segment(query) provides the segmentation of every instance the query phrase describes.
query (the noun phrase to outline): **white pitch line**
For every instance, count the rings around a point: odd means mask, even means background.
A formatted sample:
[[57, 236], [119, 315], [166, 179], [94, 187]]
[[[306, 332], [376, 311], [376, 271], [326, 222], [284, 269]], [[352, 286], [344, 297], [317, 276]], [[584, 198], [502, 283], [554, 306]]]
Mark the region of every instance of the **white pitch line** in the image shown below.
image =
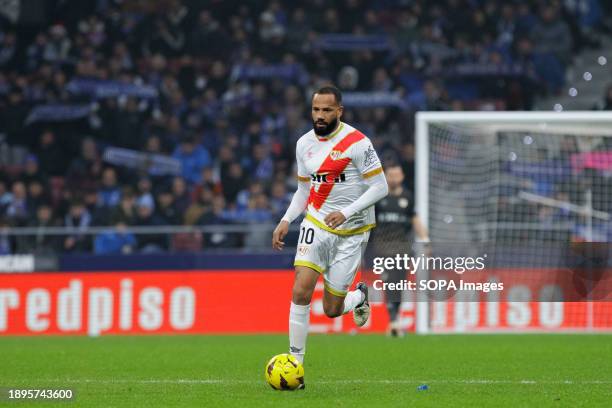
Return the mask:
[[[347, 380], [319, 380], [315, 382], [318, 384], [450, 384], [495, 385], [603, 385], [612, 384], [612, 380], [503, 380], [481, 379], [456, 379], [420, 380], [416, 379], [412, 380], [405, 379], [387, 380], [363, 379], [351, 379]], [[26, 380], [32, 383], [39, 383], [52, 382], [82, 384], [196, 384], [200, 385], [215, 384], [223, 385], [242, 384], [257, 384], [263, 382], [252, 380], [234, 380], [212, 379], [40, 379], [36, 380]]]

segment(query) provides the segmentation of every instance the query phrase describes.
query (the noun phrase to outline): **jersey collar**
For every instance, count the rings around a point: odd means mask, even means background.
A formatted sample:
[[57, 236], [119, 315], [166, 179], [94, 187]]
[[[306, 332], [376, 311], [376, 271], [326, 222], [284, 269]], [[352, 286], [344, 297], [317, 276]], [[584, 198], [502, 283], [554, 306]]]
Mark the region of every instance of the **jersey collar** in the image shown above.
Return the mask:
[[343, 129], [344, 127], [344, 123], [342, 122], [340, 122], [340, 124], [336, 130], [329, 135], [324, 137], [319, 136], [315, 134], [315, 135], [319, 141], [326, 141], [330, 140], [340, 133]]

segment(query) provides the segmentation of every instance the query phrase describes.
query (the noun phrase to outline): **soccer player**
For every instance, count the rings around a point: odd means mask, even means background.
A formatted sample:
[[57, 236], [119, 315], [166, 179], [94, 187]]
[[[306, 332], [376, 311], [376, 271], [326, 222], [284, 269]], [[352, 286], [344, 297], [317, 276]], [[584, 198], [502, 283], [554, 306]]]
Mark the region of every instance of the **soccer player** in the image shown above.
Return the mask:
[[388, 187], [381, 164], [371, 142], [364, 134], [340, 120], [343, 112], [341, 93], [336, 87], [326, 86], [315, 92], [312, 98], [312, 112], [313, 129], [299, 139], [296, 146], [298, 188], [286, 212], [273, 233], [272, 247], [279, 250], [283, 248], [289, 224], [306, 210], [306, 215], [301, 225], [295, 262], [295, 274], [289, 320], [290, 353], [300, 361], [304, 360], [309, 322], [311, 300], [319, 274], [324, 276], [324, 288], [323, 305], [325, 314], [331, 319], [353, 311], [354, 322], [360, 327], [367, 323], [370, 313], [366, 283], [360, 282], [355, 290], [349, 291], [361, 259], [362, 251], [369, 238], [369, 232], [375, 225], [374, 204], [388, 194]]
[[[401, 166], [396, 163], [385, 168], [385, 173], [389, 188], [389, 195], [376, 203], [375, 209], [376, 213], [377, 227], [372, 237], [372, 246], [375, 256], [392, 257], [410, 252], [412, 229], [420, 242], [429, 242], [427, 231], [414, 209], [414, 201], [411, 192], [403, 187], [404, 173]], [[399, 312], [401, 304], [401, 291], [393, 290], [385, 290], [385, 295], [387, 310], [389, 314], [390, 321], [387, 333], [391, 336], [395, 337], [403, 335], [399, 322]], [[383, 280], [389, 283], [393, 282], [397, 283], [406, 278], [406, 271], [402, 270], [392, 269], [383, 274]]]

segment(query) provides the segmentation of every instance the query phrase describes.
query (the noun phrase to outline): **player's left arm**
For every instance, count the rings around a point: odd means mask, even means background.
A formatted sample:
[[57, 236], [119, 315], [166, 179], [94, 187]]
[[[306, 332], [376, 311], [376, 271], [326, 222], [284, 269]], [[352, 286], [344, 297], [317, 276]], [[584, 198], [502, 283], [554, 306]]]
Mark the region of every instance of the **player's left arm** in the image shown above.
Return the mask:
[[427, 229], [416, 212], [414, 205], [414, 199], [413, 194], [409, 193], [408, 201], [409, 205], [406, 207], [405, 211], [407, 216], [411, 221], [412, 226], [414, 230], [418, 242], [425, 243], [429, 243], [429, 239]]
[[429, 239], [426, 227], [424, 225], [417, 214], [412, 217], [412, 222], [415, 233], [419, 241], [425, 243], [429, 243]]
[[379, 159], [369, 139], [365, 139], [363, 142], [358, 144], [351, 152], [351, 158], [353, 163], [362, 174], [363, 180], [367, 187], [363, 194], [355, 201], [340, 211], [330, 213], [325, 219], [326, 224], [331, 228], [335, 228], [340, 225], [354, 214], [373, 205], [388, 194], [388, 185]]
[[411, 221], [416, 237], [416, 242], [420, 244], [415, 248], [421, 248], [426, 256], [431, 256], [431, 248], [429, 244], [430, 242], [427, 229], [416, 212], [414, 206], [414, 202], [413, 197], [409, 197], [409, 205], [406, 209], [406, 214]]

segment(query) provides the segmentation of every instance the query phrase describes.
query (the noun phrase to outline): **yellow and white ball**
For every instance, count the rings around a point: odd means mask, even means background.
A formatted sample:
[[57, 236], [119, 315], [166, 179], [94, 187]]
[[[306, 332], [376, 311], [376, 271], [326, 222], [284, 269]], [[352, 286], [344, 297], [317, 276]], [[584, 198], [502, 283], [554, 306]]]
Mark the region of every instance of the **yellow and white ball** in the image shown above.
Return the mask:
[[279, 354], [270, 359], [265, 368], [265, 376], [266, 380], [271, 387], [277, 390], [294, 390], [304, 383], [304, 370], [303, 366], [294, 356], [287, 354]]

